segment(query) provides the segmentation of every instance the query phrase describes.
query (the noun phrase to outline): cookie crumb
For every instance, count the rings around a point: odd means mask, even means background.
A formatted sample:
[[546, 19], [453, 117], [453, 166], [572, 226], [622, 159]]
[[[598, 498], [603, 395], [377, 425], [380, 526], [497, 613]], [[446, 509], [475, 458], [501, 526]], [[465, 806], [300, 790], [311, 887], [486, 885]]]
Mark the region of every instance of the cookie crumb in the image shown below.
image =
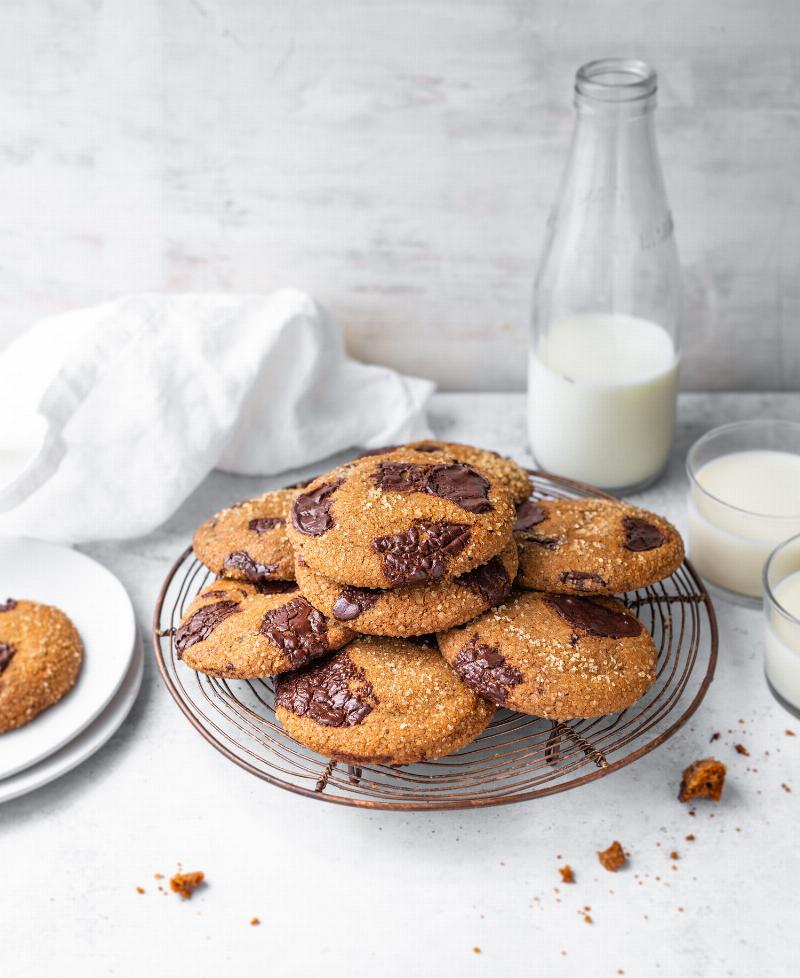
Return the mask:
[[596, 852], [602, 866], [608, 871], [615, 872], [624, 866], [626, 862], [626, 857], [623, 849], [619, 841], [614, 840], [610, 846], [605, 850]]
[[714, 758], [706, 758], [694, 762], [687, 767], [683, 773], [678, 796], [679, 801], [686, 802], [698, 797], [719, 801], [723, 790], [726, 772], [726, 766]]
[[153, 874], [154, 879], [159, 880], [163, 879], [164, 875], [158, 872], [157, 872]]
[[791, 793], [791, 788], [785, 783], [781, 783], [781, 788], [787, 793]]
[[710, 742], [718, 741], [721, 735], [720, 732], [715, 732], [711, 735], [710, 740]]
[[478, 954], [482, 953], [480, 947], [476, 946], [472, 948], [473, 952], [473, 953]]
[[787, 736], [794, 737], [796, 733], [792, 730], [787, 728], [785, 731], [785, 735]]
[[584, 917], [584, 922], [588, 924], [592, 924], [593, 923], [593, 919], [592, 918], [589, 914], [585, 914]]
[[573, 884], [575, 881], [574, 873], [570, 865], [566, 865], [558, 868], [563, 883], [568, 884]]
[[734, 746], [737, 753], [744, 756], [750, 756], [749, 752], [743, 744], [737, 742]]
[[140, 886], [136, 886], [136, 891], [138, 894], [142, 894], [146, 893], [144, 888]]
[[195, 871], [186, 873], [176, 873], [170, 880], [170, 887], [172, 891], [179, 894], [182, 899], [189, 899], [196, 888], [200, 886], [204, 881], [205, 877], [203, 871]]
[[686, 835], [685, 838], [686, 841], [695, 841], [695, 835], [690, 833], [691, 834]]
[[673, 860], [678, 860], [679, 858], [679, 854], [676, 850], [672, 850], [669, 854], [669, 858]]
[[249, 922], [251, 926], [259, 926], [261, 923], [260, 918], [256, 916], [254, 916]]

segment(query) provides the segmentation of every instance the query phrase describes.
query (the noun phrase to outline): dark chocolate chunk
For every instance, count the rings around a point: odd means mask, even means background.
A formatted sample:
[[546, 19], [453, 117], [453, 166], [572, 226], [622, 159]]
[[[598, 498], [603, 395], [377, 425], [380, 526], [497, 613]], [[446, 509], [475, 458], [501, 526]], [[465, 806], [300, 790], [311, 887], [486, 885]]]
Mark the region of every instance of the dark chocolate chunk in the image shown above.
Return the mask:
[[290, 662], [293, 668], [297, 668], [329, 651], [326, 619], [320, 612], [313, 608], [304, 597], [300, 596], [277, 608], [266, 613], [259, 630], [277, 646]]
[[602, 587], [608, 587], [607, 581], [596, 573], [576, 571], [565, 571], [560, 573], [559, 578], [562, 583], [573, 585], [579, 590], [588, 591], [593, 590], [589, 585], [593, 583]]
[[548, 594], [545, 598], [546, 602], [568, 623], [574, 628], [588, 635], [611, 638], [636, 637], [642, 633], [643, 627], [635, 617], [607, 607], [592, 599], [568, 595]]
[[477, 514], [491, 511], [493, 507], [488, 498], [488, 493], [491, 487], [489, 481], [469, 466], [459, 463], [447, 463], [433, 467], [427, 475], [426, 486], [428, 492], [441, 498], [447, 499], [466, 511]]
[[249, 521], [248, 526], [250, 530], [260, 534], [278, 527], [285, 525], [285, 520], [280, 517], [263, 517], [253, 519]]
[[333, 617], [340, 621], [352, 621], [365, 611], [374, 606], [382, 594], [382, 590], [351, 586], [344, 586], [333, 607]]
[[507, 600], [511, 592], [511, 580], [500, 557], [495, 556], [490, 561], [455, 579], [456, 583], [467, 587], [480, 595], [491, 608]]
[[12, 598], [8, 598], [4, 604], [0, 604], [0, 612], [5, 612], [13, 610], [17, 607], [17, 601]]
[[247, 552], [242, 550], [233, 552], [225, 558], [222, 568], [223, 572], [240, 571], [249, 581], [258, 582], [270, 578], [277, 568], [277, 564], [266, 564], [255, 561]]
[[320, 536], [333, 527], [335, 522], [330, 510], [333, 501], [331, 497], [343, 482], [343, 479], [333, 483], [325, 484], [310, 492], [301, 494], [296, 499], [292, 508], [292, 521], [295, 529], [306, 535], [313, 536]]
[[518, 506], [516, 512], [516, 520], [514, 526], [514, 531], [526, 531], [546, 520], [549, 514], [534, 500], [528, 500]]
[[256, 583], [256, 589], [261, 594], [276, 594], [293, 592], [300, 589], [295, 581], [274, 581], [264, 580]]
[[453, 668], [462, 680], [480, 696], [498, 705], [505, 705], [510, 689], [523, 681], [523, 676], [517, 669], [507, 664], [505, 658], [497, 647], [479, 643], [475, 634], [459, 651], [453, 663]]
[[393, 585], [428, 582], [441, 580], [446, 575], [449, 557], [458, 555], [468, 544], [470, 537], [470, 528], [466, 525], [441, 521], [421, 521], [405, 532], [377, 538], [372, 541], [372, 548], [382, 555], [382, 567], [385, 578]]
[[5, 643], [0, 643], [0, 674], [3, 673], [10, 663], [16, 651], [15, 646]]
[[355, 665], [345, 650], [327, 660], [297, 672], [282, 674], [276, 681], [275, 704], [297, 715], [331, 727], [353, 726], [362, 722], [379, 702], [363, 670]]
[[377, 470], [373, 476], [373, 480], [378, 487], [386, 491], [403, 493], [408, 492], [425, 492], [428, 469], [414, 463], [393, 462], [389, 463], [380, 463]]
[[191, 615], [189, 619], [176, 630], [174, 638], [175, 646], [179, 660], [187, 648], [199, 642], [206, 640], [217, 626], [231, 615], [236, 613], [240, 610], [238, 602], [227, 600], [203, 606]]
[[649, 551], [661, 547], [666, 541], [666, 535], [656, 526], [640, 518], [627, 516], [621, 520], [626, 533], [625, 548], [633, 552]]

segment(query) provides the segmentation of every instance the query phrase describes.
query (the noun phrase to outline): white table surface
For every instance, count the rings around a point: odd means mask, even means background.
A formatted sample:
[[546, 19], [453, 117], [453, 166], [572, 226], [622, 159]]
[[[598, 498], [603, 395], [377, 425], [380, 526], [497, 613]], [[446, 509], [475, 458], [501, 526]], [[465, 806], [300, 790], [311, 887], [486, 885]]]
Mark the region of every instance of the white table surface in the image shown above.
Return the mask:
[[[694, 719], [666, 745], [633, 765], [580, 790], [506, 808], [439, 814], [368, 813], [315, 803], [266, 785], [229, 763], [201, 739], [176, 709], [149, 658], [142, 693], [128, 721], [107, 746], [81, 768], [46, 788], [0, 807], [0, 972], [6, 978], [40, 977], [46, 964], [58, 964], [62, 974], [227, 976], [236, 965], [281, 978], [372, 974], [385, 978], [510, 974], [604, 976], [785, 976], [800, 967], [798, 908], [800, 868], [800, 725], [773, 701], [762, 678], [760, 613], [718, 602], [720, 654], [716, 680]], [[146, 538], [85, 548], [118, 574], [132, 595], [141, 629], [149, 631], [153, 603], [165, 573], [199, 521], [218, 507], [264, 487], [263, 481], [214, 473], [163, 529]], [[683, 458], [690, 441], [712, 425], [742, 417], [800, 417], [798, 395], [686, 395], [681, 398], [679, 433], [668, 475], [636, 500], [685, 525]], [[491, 446], [525, 460], [524, 400], [520, 395], [438, 395], [431, 419], [437, 435]], [[729, 766], [723, 802], [698, 804], [695, 818], [675, 799], [681, 770], [689, 761], [713, 753]], [[159, 893], [153, 873], [173, 874], [178, 865], [205, 870], [209, 885], [187, 902]], [[613, 876], [601, 868], [594, 853], [615, 838], [631, 852], [630, 866]], [[575, 885], [561, 885], [557, 867], [566, 862], [575, 870]], [[737, 741], [747, 746], [749, 758], [734, 752]]]

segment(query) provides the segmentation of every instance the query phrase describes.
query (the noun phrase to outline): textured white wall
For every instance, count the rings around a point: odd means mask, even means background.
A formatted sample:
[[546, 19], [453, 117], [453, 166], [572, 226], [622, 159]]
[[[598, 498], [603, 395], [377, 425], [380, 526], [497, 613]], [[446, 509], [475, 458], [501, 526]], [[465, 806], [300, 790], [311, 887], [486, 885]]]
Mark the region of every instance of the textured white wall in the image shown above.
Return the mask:
[[434, 378], [447, 388], [521, 389], [532, 274], [570, 136], [572, 75], [580, 62], [613, 53], [650, 59], [661, 73], [660, 144], [687, 280], [684, 386], [698, 388], [799, 388], [800, 384], [800, 189], [800, 5], [794, 0], [571, 0], [2, 0], [0, 7], [0, 346], [42, 313], [91, 302], [128, 290], [267, 290], [289, 282], [312, 291], [345, 323], [353, 352]]

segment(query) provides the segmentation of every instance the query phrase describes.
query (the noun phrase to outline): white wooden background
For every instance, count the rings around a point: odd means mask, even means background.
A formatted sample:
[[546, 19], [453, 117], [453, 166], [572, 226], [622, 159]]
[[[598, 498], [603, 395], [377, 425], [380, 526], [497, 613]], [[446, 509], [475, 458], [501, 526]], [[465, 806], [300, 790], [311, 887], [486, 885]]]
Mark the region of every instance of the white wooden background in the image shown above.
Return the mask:
[[684, 387], [797, 389], [800, 384], [800, 190], [800, 2], [785, 0], [256, 0], [2, 0], [0, 7], [0, 347], [43, 313], [92, 302], [129, 290], [265, 290], [291, 283], [310, 290], [342, 320], [355, 354], [434, 378], [445, 388], [522, 389], [531, 280], [546, 217], [564, 160], [571, 124], [571, 90], [574, 68], [589, 58], [620, 53], [649, 58], [661, 72], [660, 145], [687, 278]]

